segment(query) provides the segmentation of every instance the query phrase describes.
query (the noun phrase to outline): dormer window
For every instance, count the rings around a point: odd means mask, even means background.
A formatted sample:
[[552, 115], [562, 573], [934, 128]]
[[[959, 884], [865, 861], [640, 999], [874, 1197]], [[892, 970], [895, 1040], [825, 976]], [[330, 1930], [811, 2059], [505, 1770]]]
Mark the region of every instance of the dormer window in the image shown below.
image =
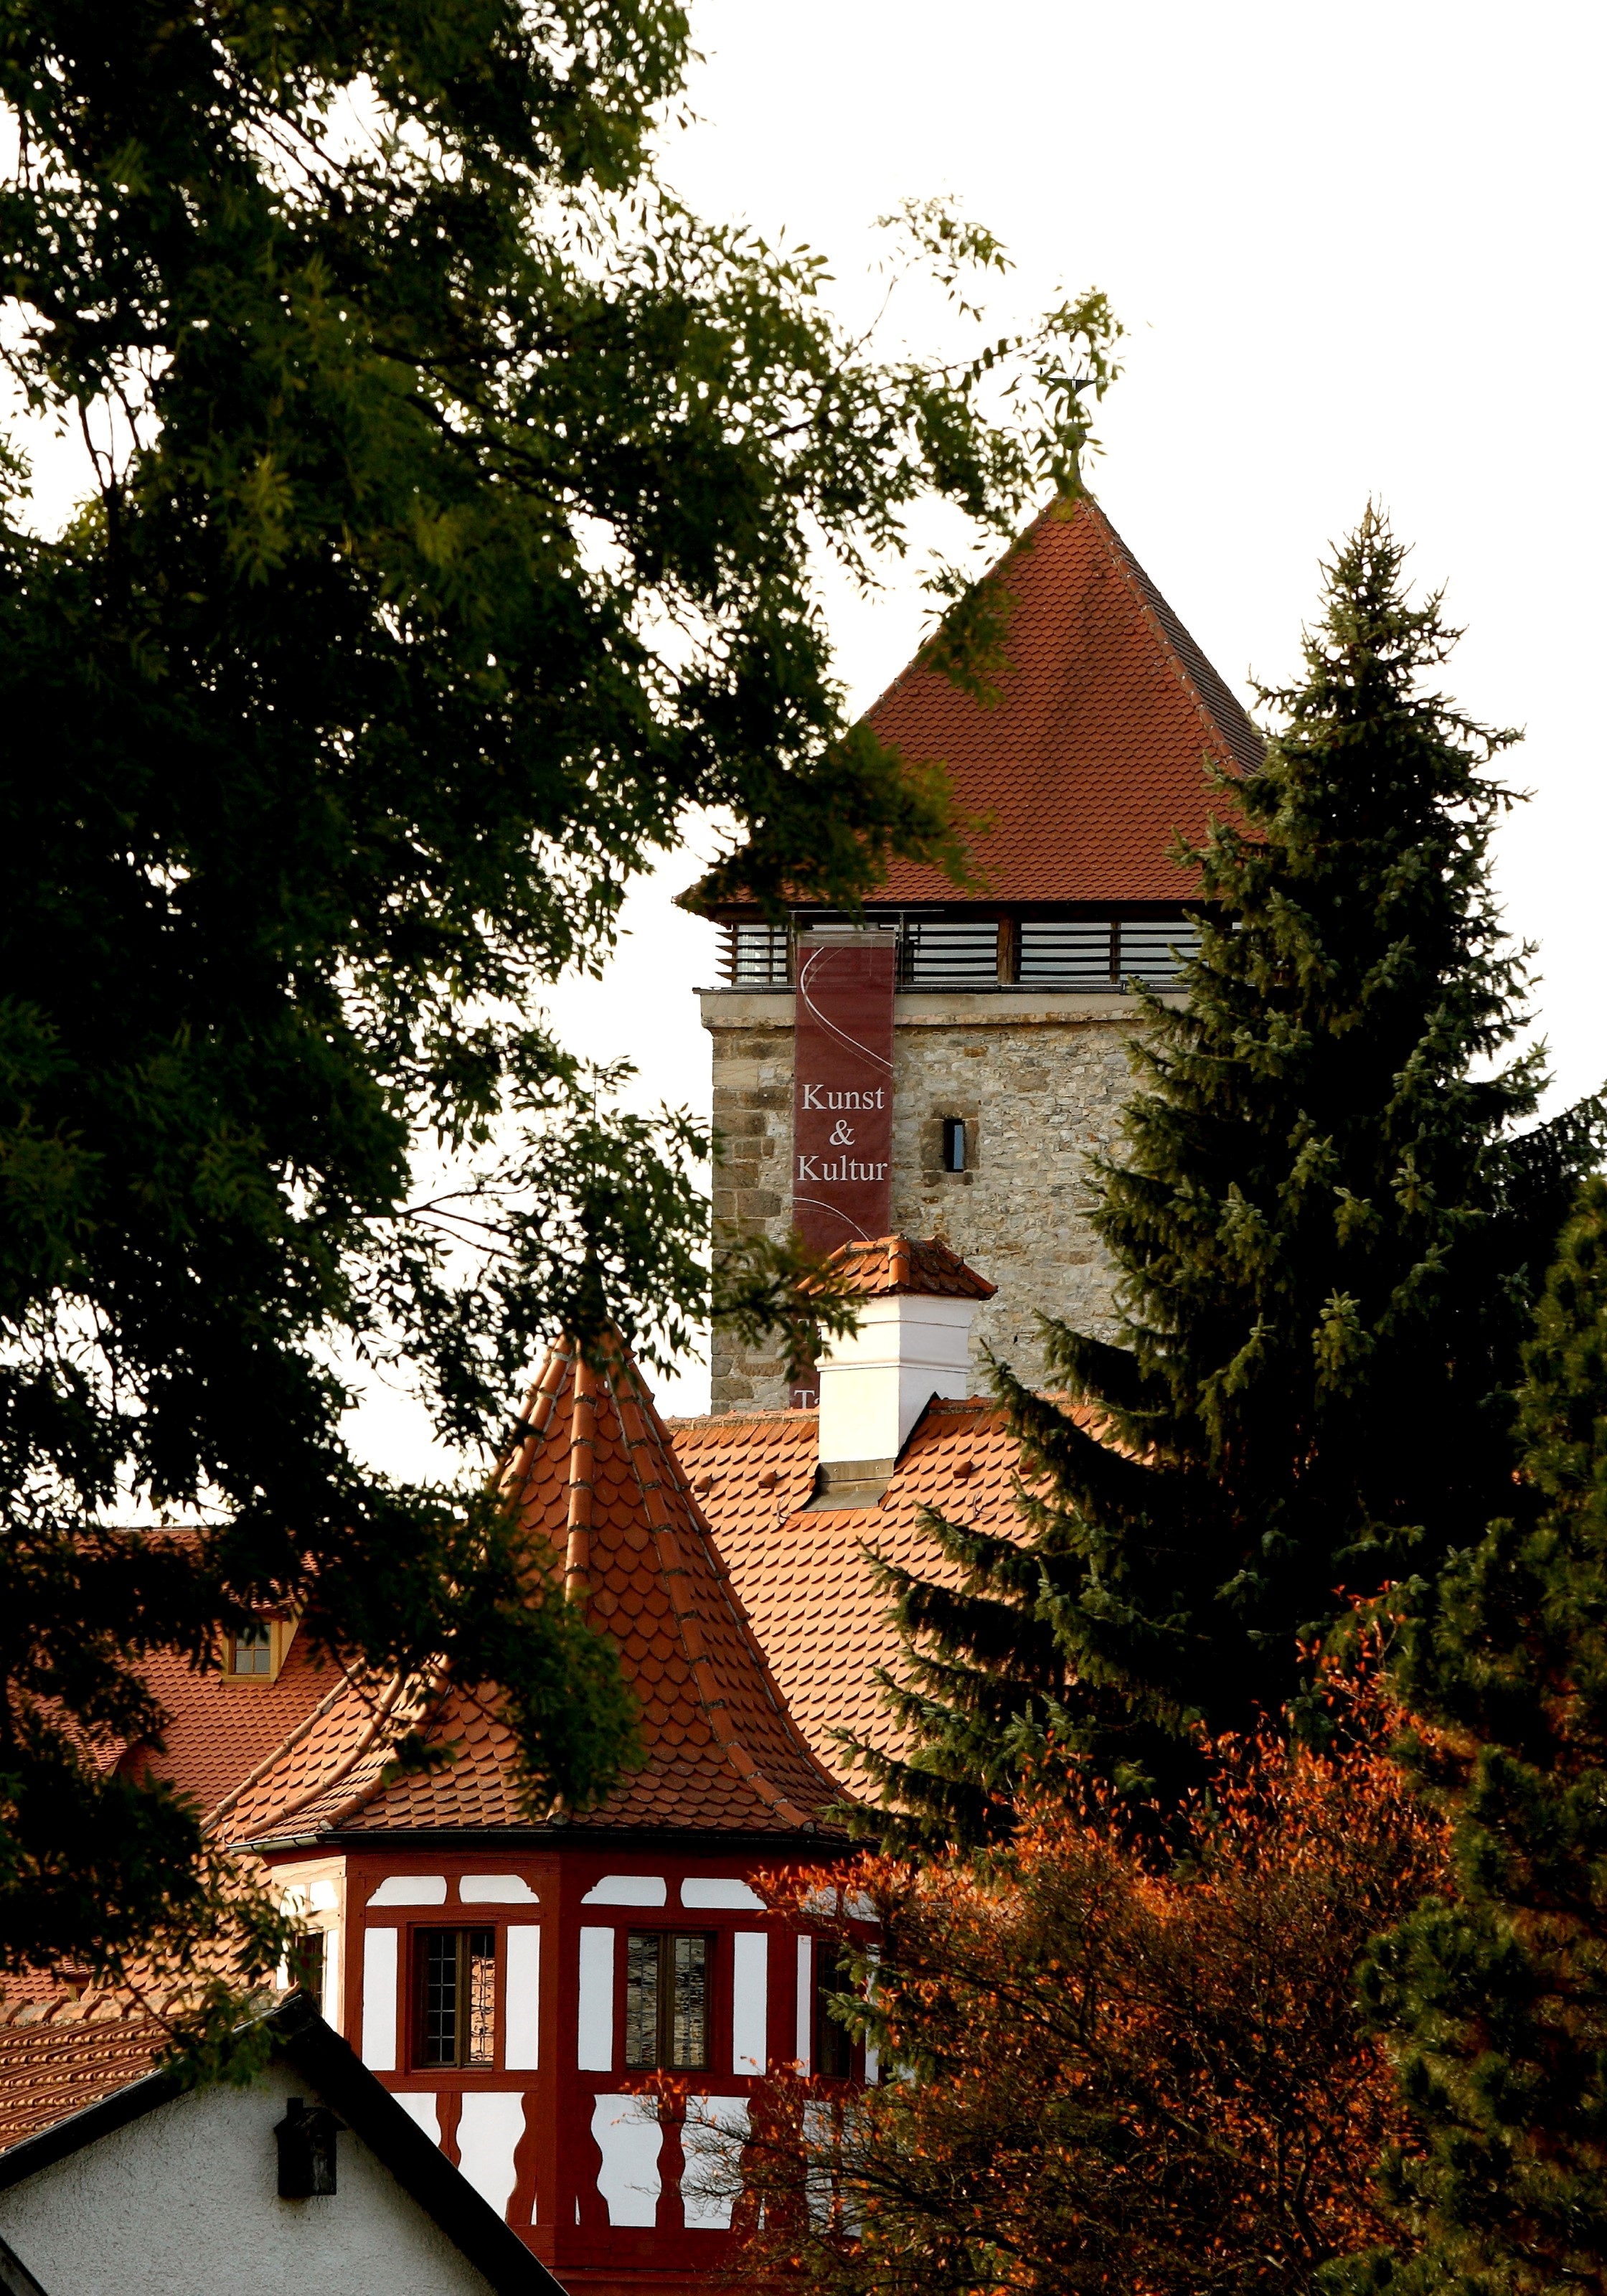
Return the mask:
[[293, 1618], [260, 1620], [225, 1634], [223, 1644], [224, 1680], [234, 1683], [267, 1685], [276, 1680], [287, 1657], [298, 1624]]
[[233, 1636], [230, 1642], [230, 1671], [236, 1676], [269, 1677], [274, 1671], [271, 1627], [264, 1624], [252, 1627]]

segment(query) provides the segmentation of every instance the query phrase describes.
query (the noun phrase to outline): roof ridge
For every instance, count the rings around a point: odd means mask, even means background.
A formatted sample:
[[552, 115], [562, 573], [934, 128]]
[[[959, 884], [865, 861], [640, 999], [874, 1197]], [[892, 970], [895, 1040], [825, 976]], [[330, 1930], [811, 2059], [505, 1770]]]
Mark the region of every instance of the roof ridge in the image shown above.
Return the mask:
[[279, 1762], [302, 1742], [348, 1692], [355, 1687], [349, 1674], [341, 1666], [340, 1677], [325, 1694], [246, 1775], [220, 1798], [210, 1813], [208, 1823], [216, 1824], [225, 1819], [244, 1794], [271, 1774]]
[[1207, 682], [1218, 688], [1230, 715], [1241, 716], [1259, 749], [1259, 739], [1247, 713], [1093, 496], [1085, 498], [1106, 542], [1114, 565], [1133, 592], [1142, 615], [1171, 671], [1185, 686], [1208, 734], [1242, 771], [1250, 772], [1259, 760], [1242, 754], [1242, 745], [1207, 700], [1202, 685]]
[[[676, 1532], [665, 1500], [661, 1477], [644, 1473], [641, 1456], [651, 1448], [672, 1462], [675, 1455], [660, 1423], [654, 1431], [644, 1414], [628, 1350], [625, 1351], [625, 1387], [610, 1381], [629, 1459], [644, 1502], [660, 1566], [698, 1695], [716, 1738], [739, 1777], [783, 1819], [804, 1829], [812, 1829], [817, 1819], [793, 1803], [765, 1774], [761, 1765], [742, 1743], [712, 1670], [696, 1605], [683, 1599], [686, 1570], [676, 1548]], [[716, 1578], [745, 1652], [755, 1668], [767, 1697], [811, 1770], [818, 1767], [774, 1684], [744, 1611], [736, 1601], [714, 1539], [675, 1461], [670, 1470], [675, 1487], [692, 1519], [690, 1529], [704, 1541]], [[821, 1772], [823, 1786], [834, 1796], [835, 1789]], [[648, 1403], [652, 1423], [657, 1423], [656, 1410]]]
[[[1096, 498], [1086, 488], [1072, 496], [1056, 495], [977, 577], [971, 586], [973, 591], [997, 578], [1016, 554], [1031, 546], [1039, 528], [1063, 506], [1069, 521], [1085, 503], [1094, 504]], [[914, 652], [873, 701], [859, 714], [857, 723], [866, 722], [910, 676], [931, 667], [927, 656], [941, 626], [941, 616], [929, 636], [919, 642]]]
[[[291, 1819], [313, 1808], [353, 1775], [362, 1762], [373, 1754], [395, 1716], [404, 1685], [402, 1677], [393, 1675], [373, 1708], [368, 1725], [357, 1742], [330, 1770], [252, 1828], [250, 1840], [265, 1840]], [[377, 1775], [340, 1804], [328, 1824], [338, 1824], [364, 1805], [379, 1786], [381, 1773]], [[250, 1785], [271, 1775], [272, 1763], [242, 1784], [236, 1793], [243, 1794]], [[360, 1685], [348, 1677], [345, 1685], [358, 1699], [365, 1695]], [[275, 1760], [291, 1749], [291, 1740], [288, 1740]], [[421, 1693], [421, 1705], [426, 1702], [432, 1691], [426, 1689]]]

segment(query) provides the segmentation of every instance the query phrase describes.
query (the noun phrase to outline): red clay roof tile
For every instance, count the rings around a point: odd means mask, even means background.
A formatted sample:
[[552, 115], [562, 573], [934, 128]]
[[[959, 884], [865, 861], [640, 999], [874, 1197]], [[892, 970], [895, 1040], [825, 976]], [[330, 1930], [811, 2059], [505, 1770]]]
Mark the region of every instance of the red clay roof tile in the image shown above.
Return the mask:
[[[784, 1707], [639, 1374], [623, 1352], [601, 1374], [562, 1348], [550, 1357], [526, 1415], [531, 1431], [504, 1474], [504, 1488], [529, 1539], [533, 1566], [546, 1578], [557, 1575], [617, 1641], [627, 1678], [642, 1696], [641, 1730], [648, 1761], [594, 1810], [564, 1812], [566, 1831], [639, 1828], [791, 1835], [817, 1827], [836, 1791]], [[517, 1826], [529, 1823], [512, 1732], [500, 1716], [496, 1692], [446, 1683], [424, 1726], [429, 1737], [455, 1748], [455, 1759], [436, 1772], [396, 1775], [387, 1760], [390, 1732], [373, 1695], [350, 1689], [306, 1729], [278, 1767], [256, 1778], [225, 1814], [230, 1839], [259, 1842], [326, 1830], [353, 1833]]]
[[1004, 668], [991, 707], [968, 696], [918, 655], [867, 712], [866, 723], [913, 765], [942, 765], [962, 815], [983, 824], [969, 840], [983, 888], [963, 896], [935, 868], [896, 860], [872, 901], [944, 905], [968, 898], [1024, 904], [1177, 902], [1198, 895], [1196, 874], [1172, 858], [1176, 840], [1200, 844], [1211, 816], [1231, 810], [1231, 800], [1208, 777], [1207, 762], [1233, 775], [1258, 770], [1265, 747], [1247, 713], [1091, 497], [1048, 507], [986, 578], [1008, 598]]
[[982, 1300], [992, 1297], [997, 1287], [976, 1273], [939, 1238], [919, 1240], [896, 1235], [844, 1244], [831, 1255], [829, 1263], [845, 1290], [862, 1297], [880, 1297], [895, 1295], [953, 1297]]
[[[988, 709], [916, 659], [867, 713], [872, 728], [914, 763], [941, 762], [963, 813], [993, 818], [972, 847], [990, 898], [1028, 902], [1177, 900], [1197, 892], [1195, 876], [1171, 858], [1177, 836], [1197, 844], [1225, 800], [1207, 783], [1205, 758], [1233, 773], [1256, 770], [1264, 747], [1247, 715], [1095, 503], [1086, 499], [1045, 511], [989, 577], [1010, 598], [998, 701]], [[933, 869], [895, 862], [876, 900], [953, 901], [955, 890]]]
[[0, 2152], [8, 2149], [148, 2074], [168, 2038], [165, 2029], [148, 2014], [127, 2014], [104, 2002], [86, 2005], [85, 2019], [0, 2029]]
[[[929, 1506], [947, 1519], [1007, 1536], [1018, 1533], [1019, 1451], [1000, 1407], [988, 1400], [946, 1401], [934, 1398], [914, 1431], [878, 1507], [807, 1510], [815, 1482], [818, 1417], [804, 1410], [672, 1421], [668, 1431], [688, 1477], [709, 1486], [701, 1501], [732, 1578], [789, 1708], [818, 1758], [848, 1785], [852, 1775], [837, 1730], [891, 1750], [898, 1735], [876, 1676], [879, 1669], [898, 1669], [903, 1648], [874, 1575], [873, 1554], [948, 1585], [959, 1579], [921, 1520]], [[743, 1472], [757, 1456], [783, 1468], [776, 1496], [754, 1495]]]

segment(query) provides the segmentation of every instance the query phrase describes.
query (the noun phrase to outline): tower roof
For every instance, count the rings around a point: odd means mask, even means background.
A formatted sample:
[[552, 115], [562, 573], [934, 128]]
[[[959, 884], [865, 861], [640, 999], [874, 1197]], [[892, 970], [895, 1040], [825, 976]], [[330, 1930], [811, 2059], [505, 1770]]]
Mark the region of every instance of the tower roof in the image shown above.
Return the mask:
[[[917, 657], [867, 712], [869, 725], [913, 764], [942, 763], [963, 814], [993, 819], [972, 844], [989, 898], [1010, 901], [1173, 901], [1195, 893], [1198, 881], [1170, 858], [1176, 836], [1198, 843], [1223, 800], [1206, 783], [1205, 758], [1234, 774], [1256, 770], [1265, 746], [1245, 711], [1091, 497], [1046, 509], [986, 578], [1009, 597], [997, 702], [985, 707]], [[876, 901], [953, 902], [956, 891], [936, 869], [895, 861]]]
[[[552, 1349], [526, 1407], [527, 1436], [504, 1471], [502, 1488], [543, 1575], [562, 1576], [570, 1598], [584, 1603], [590, 1623], [613, 1638], [638, 1706], [646, 1767], [624, 1777], [598, 1808], [564, 1812], [564, 1833], [628, 1830], [787, 1836], [815, 1831], [839, 1792], [787, 1712], [640, 1374], [620, 1342], [599, 1370], [566, 1342]], [[319, 1717], [221, 1813], [231, 1839], [267, 1842], [286, 1830], [350, 1833], [516, 1827], [525, 1824], [514, 1741], [494, 1690], [447, 1681], [434, 1702], [425, 1733], [455, 1746], [458, 1759], [434, 1773], [395, 1775], [389, 1750], [406, 1717], [375, 1729], [373, 1700]]]

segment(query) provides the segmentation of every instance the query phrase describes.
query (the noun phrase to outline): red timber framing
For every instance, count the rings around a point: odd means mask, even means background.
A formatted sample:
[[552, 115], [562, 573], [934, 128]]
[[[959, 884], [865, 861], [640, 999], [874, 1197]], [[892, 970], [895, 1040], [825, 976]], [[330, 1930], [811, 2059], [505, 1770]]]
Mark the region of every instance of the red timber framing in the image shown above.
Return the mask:
[[[624, 1841], [537, 1852], [504, 1838], [471, 1849], [400, 1840], [347, 1849], [343, 1872], [349, 1915], [342, 1949], [347, 2032], [360, 2055], [565, 2284], [625, 2290], [711, 2284], [729, 2263], [732, 2199], [721, 2172], [766, 2076], [794, 2065], [818, 2078], [818, 1991], [834, 1942], [767, 1909], [751, 1880], [776, 1867], [775, 1843], [757, 1841], [734, 1856], [730, 1845]], [[490, 1940], [490, 2062], [447, 2066], [423, 2062], [429, 2052], [421, 1978], [430, 1940], [455, 1931]], [[674, 1958], [660, 1942], [696, 1941], [701, 1967], [676, 2001]], [[644, 1976], [670, 1989], [671, 2003], [646, 2004]], [[864, 2050], [851, 2050], [849, 2079], [865, 2079]], [[665, 2077], [685, 2101], [655, 2106]], [[676, 2033], [652, 2006], [683, 2010]]]

